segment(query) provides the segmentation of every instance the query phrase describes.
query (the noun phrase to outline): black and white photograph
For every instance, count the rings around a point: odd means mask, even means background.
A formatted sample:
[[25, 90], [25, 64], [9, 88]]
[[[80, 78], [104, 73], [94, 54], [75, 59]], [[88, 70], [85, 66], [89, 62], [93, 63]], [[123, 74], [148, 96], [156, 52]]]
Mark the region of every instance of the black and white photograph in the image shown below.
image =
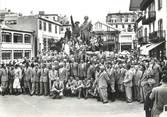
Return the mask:
[[0, 117], [167, 117], [167, 33], [167, 0], [0, 0]]

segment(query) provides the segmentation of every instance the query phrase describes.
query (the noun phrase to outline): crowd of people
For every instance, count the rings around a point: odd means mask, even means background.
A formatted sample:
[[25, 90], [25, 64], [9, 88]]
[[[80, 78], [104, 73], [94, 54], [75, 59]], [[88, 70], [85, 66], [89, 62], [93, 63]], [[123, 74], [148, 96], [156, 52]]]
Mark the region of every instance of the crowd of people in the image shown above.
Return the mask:
[[[64, 96], [83, 98], [95, 98], [99, 101], [101, 101], [104, 103], [108, 103], [108, 101], [115, 101], [115, 99], [126, 100], [127, 103], [132, 103], [133, 101], [137, 101], [141, 103], [148, 101], [148, 94], [150, 94], [153, 88], [159, 86], [161, 82], [163, 72], [167, 70], [167, 64], [166, 60], [161, 62], [154, 58], [140, 57], [136, 58], [133, 56], [122, 56], [118, 55], [113, 57], [109, 56], [107, 57], [101, 52], [97, 55], [89, 55], [84, 52], [78, 54], [77, 56], [73, 54], [69, 56], [61, 52], [59, 53], [55, 52], [45, 53], [36, 59], [30, 60], [26, 59], [21, 62], [11, 62], [7, 64], [1, 64], [0, 71], [1, 85], [0, 89], [2, 96], [7, 95], [17, 95], [24, 94], [32, 96], [34, 95], [43, 96], [50, 96], [54, 99], [57, 98], [61, 98]], [[145, 107], [146, 112], [151, 109], [149, 108], [147, 103]]]

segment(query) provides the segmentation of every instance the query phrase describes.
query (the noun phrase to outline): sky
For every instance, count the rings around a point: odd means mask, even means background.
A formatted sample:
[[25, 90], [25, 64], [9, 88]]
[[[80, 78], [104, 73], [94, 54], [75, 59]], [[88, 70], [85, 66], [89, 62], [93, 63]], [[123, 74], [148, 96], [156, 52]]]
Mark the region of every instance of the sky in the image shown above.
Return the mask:
[[14, 12], [18, 12], [23, 14], [24, 15], [29, 15], [32, 10], [34, 15], [38, 13], [38, 11], [45, 11], [45, 13], [56, 14], [60, 14], [65, 15], [65, 13], [68, 17], [72, 15], [74, 19], [74, 21], [78, 21], [82, 22], [84, 16], [89, 16], [89, 20], [90, 20], [93, 22], [100, 21], [105, 22], [106, 15], [109, 13], [120, 12], [128, 12], [129, 8], [130, 0], [0, 0], [0, 9], [4, 9], [5, 8], [9, 9]]

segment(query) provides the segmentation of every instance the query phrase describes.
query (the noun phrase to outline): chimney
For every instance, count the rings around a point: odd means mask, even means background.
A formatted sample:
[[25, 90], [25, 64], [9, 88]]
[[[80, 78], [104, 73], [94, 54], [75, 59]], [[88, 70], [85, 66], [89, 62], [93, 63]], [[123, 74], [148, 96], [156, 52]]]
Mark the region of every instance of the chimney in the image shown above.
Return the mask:
[[39, 15], [44, 15], [46, 13], [43, 11], [39, 11]]

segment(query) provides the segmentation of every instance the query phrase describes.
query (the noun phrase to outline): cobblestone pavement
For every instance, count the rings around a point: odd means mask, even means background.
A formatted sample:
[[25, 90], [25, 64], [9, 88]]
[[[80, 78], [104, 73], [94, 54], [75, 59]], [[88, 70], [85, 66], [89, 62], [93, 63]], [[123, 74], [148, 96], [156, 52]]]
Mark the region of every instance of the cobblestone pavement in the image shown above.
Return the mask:
[[136, 102], [129, 104], [126, 103], [121, 101], [111, 102], [107, 104], [103, 104], [100, 102], [98, 102], [94, 99], [90, 99], [84, 100], [86, 99], [69, 98], [65, 97], [64, 99], [57, 99], [53, 100], [48, 97], [40, 96], [29, 96], [22, 95], [18, 96], [3, 96], [5, 97], [0, 96], [0, 117], [144, 117], [143, 104], [138, 104], [140, 103]]

